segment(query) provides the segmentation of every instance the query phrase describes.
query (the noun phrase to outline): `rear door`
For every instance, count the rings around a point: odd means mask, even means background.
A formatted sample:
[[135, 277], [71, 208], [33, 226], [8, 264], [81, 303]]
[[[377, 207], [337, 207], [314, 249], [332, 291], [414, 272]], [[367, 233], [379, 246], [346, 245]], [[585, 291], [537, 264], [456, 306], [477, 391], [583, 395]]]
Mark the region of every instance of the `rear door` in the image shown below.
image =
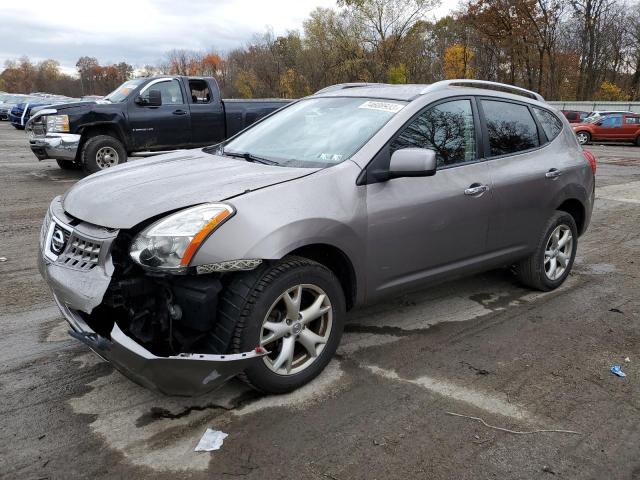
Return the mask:
[[633, 115], [629, 114], [624, 116], [622, 128], [622, 132], [624, 136], [624, 140], [629, 141], [635, 141], [636, 138], [640, 129], [640, 115]]
[[165, 78], [152, 81], [141, 89], [139, 95], [143, 100], [148, 99], [150, 90], [160, 90], [162, 102], [161, 106], [140, 105], [131, 100], [128, 106], [128, 113], [134, 145], [137, 150], [154, 149], [172, 149], [189, 146], [191, 138], [189, 108], [186, 102], [185, 95], [179, 80], [174, 78]]
[[225, 139], [225, 117], [223, 105], [216, 85], [210, 85], [208, 81], [204, 79], [189, 79], [185, 81], [187, 85], [191, 118], [191, 142], [194, 146], [214, 144]]
[[[405, 126], [376, 157], [368, 168], [387, 169], [391, 154], [398, 149], [416, 147], [436, 150], [438, 162], [438, 172], [432, 177], [399, 178], [367, 185], [368, 235], [367, 243], [368, 293], [371, 297], [432, 278], [443, 276], [448, 272], [473, 265], [485, 253], [488, 223], [495, 205], [492, 195], [488, 168], [478, 155], [477, 112], [472, 98], [461, 97], [454, 100], [450, 99], [426, 108]], [[469, 189], [474, 187], [483, 187], [476, 193]]]
[[556, 138], [562, 129], [562, 123], [553, 113], [541, 108], [529, 106], [525, 103], [492, 98], [482, 98], [479, 102], [485, 142], [485, 150], [498, 209], [489, 226], [488, 249], [495, 254], [507, 258], [520, 256], [534, 247], [545, 223], [555, 208], [553, 202], [564, 181], [562, 171], [565, 161], [560, 148], [541, 149], [543, 145]]

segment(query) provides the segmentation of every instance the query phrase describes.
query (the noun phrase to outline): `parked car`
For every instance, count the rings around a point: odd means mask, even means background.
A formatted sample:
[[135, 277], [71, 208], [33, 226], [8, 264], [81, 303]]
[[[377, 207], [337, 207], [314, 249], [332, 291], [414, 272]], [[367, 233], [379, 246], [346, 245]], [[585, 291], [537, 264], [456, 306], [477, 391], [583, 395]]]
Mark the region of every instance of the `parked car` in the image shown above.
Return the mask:
[[20, 94], [10, 94], [3, 97], [2, 102], [0, 105], [0, 120], [5, 121], [9, 120], [10, 113], [13, 107], [19, 103], [23, 102], [28, 97], [24, 95]]
[[28, 124], [27, 128], [31, 133], [30, 148], [39, 160], [56, 159], [60, 168], [73, 168], [79, 164], [89, 172], [94, 172], [126, 162], [130, 153], [142, 151], [158, 151], [209, 145], [225, 139], [262, 117], [290, 102], [286, 100], [223, 100], [215, 78], [191, 77], [163, 77], [136, 78], [126, 82], [102, 100], [75, 103], [39, 111]]
[[635, 112], [627, 111], [618, 110], [620, 111], [610, 110], [606, 111], [602, 111], [595, 111], [589, 112], [588, 116], [584, 120], [585, 123], [593, 123], [597, 121], [603, 117], [613, 114], [632, 114]]
[[171, 394], [189, 395], [209, 391], [236, 374], [262, 392], [281, 393], [300, 387], [320, 373], [337, 350], [347, 309], [465, 274], [514, 264], [521, 283], [544, 292], [561, 286], [571, 269], [580, 237], [588, 227], [594, 202], [595, 158], [581, 149], [566, 119], [533, 92], [502, 84], [456, 79], [428, 85], [337, 87], [292, 103], [217, 146], [177, 152], [134, 162], [89, 176], [52, 202], [42, 227], [39, 266], [75, 336], [137, 383]]
[[621, 114], [618, 113], [605, 116], [598, 119], [594, 122], [587, 122], [579, 124], [573, 124], [572, 127], [580, 144], [584, 145], [592, 141], [605, 141], [630, 142], [640, 146], [640, 114], [628, 113]]
[[570, 123], [581, 123], [589, 116], [589, 112], [570, 110], [560, 110]]
[[44, 108], [75, 102], [77, 102], [77, 99], [62, 96], [52, 95], [37, 95], [33, 97], [30, 97], [27, 101], [20, 103], [13, 107], [10, 113], [9, 119], [11, 123], [15, 128], [20, 130], [24, 129], [31, 116], [40, 110]]

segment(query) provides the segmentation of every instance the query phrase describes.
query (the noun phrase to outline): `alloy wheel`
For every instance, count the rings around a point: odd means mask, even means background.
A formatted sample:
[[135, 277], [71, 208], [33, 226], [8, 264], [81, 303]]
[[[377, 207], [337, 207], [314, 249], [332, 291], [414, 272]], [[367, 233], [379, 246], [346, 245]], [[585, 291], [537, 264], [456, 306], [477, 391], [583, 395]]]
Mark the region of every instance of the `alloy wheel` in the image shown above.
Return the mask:
[[554, 229], [548, 239], [545, 250], [544, 257], [544, 266], [545, 274], [550, 281], [555, 281], [562, 277], [568, 267], [570, 261], [572, 256], [574, 242], [571, 230], [567, 225], [561, 224]]
[[110, 168], [110, 167], [118, 165], [119, 161], [119, 156], [117, 151], [111, 147], [107, 146], [99, 149], [96, 154], [96, 163], [100, 169]]
[[332, 324], [332, 307], [329, 297], [320, 287], [310, 284], [300, 284], [286, 290], [272, 305], [263, 321], [260, 336], [260, 345], [271, 353], [263, 357], [263, 361], [270, 370], [280, 375], [292, 375], [300, 372], [312, 365], [325, 347], [331, 334]]
[[589, 136], [587, 133], [583, 132], [578, 132], [577, 135], [578, 142], [582, 145], [587, 144], [589, 140]]

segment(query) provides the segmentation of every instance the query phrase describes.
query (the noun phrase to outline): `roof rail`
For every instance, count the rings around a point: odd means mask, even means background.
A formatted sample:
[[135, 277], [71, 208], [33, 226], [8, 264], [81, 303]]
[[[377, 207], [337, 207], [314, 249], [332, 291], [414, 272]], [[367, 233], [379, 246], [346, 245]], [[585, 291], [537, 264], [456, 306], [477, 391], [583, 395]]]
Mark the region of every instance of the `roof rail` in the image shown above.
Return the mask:
[[499, 91], [527, 97], [536, 100], [543, 102], [545, 101], [541, 95], [535, 92], [519, 87], [507, 84], [482, 80], [466, 79], [450, 79], [436, 82], [427, 86], [421, 93], [423, 94], [444, 88], [452, 86], [476, 88]]
[[323, 93], [340, 90], [352, 88], [363, 87], [377, 87], [386, 86], [389, 84], [379, 83], [355, 82], [349, 83], [344, 83], [332, 85], [326, 87], [322, 89], [315, 92], [314, 94], [318, 94]]

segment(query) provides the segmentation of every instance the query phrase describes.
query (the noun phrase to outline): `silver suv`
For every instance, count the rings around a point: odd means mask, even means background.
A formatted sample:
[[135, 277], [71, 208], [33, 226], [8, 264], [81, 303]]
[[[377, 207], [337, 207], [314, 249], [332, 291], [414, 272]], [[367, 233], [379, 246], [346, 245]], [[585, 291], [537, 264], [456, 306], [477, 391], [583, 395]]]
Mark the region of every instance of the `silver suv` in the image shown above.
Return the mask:
[[466, 273], [514, 265], [520, 282], [540, 291], [559, 287], [570, 273], [580, 236], [588, 227], [594, 200], [595, 159], [580, 147], [567, 121], [536, 93], [502, 84], [459, 79], [425, 85], [346, 84], [333, 86], [284, 107], [220, 145], [141, 160], [87, 177], [51, 204], [42, 228], [40, 268], [75, 336], [136, 382], [169, 394], [190, 395], [210, 391], [237, 373], [254, 388], [271, 393], [286, 392], [305, 384], [321, 372], [337, 349], [348, 309]]

